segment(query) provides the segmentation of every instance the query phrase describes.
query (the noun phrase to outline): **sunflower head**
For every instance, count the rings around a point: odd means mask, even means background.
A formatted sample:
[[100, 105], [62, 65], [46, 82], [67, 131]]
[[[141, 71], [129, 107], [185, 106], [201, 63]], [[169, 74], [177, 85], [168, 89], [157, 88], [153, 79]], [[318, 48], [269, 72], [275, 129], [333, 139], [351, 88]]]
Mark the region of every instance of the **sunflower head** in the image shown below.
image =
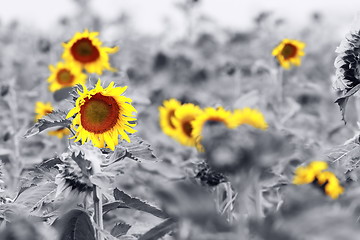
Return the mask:
[[174, 117], [172, 120], [173, 125], [175, 128], [175, 133], [174, 137], [182, 144], [186, 146], [195, 146], [196, 142], [196, 140], [193, 136], [192, 134], [193, 130], [192, 121], [193, 121], [199, 116], [203, 113], [203, 112], [200, 107], [195, 105], [191, 103], [187, 103], [182, 105], [175, 110]]
[[298, 184], [296, 185], [303, 184], [308, 184], [313, 182], [318, 174], [322, 171], [328, 168], [328, 164], [326, 162], [320, 161], [313, 161], [307, 166], [302, 166], [298, 167], [295, 171], [295, 175], [293, 180], [293, 184]]
[[173, 99], [165, 100], [163, 103], [163, 105], [159, 107], [159, 118], [160, 126], [163, 132], [168, 135], [172, 137], [176, 135], [176, 128], [173, 122], [173, 118], [175, 117], [175, 112], [181, 105], [181, 104], [178, 100], [171, 98]]
[[304, 56], [305, 54], [303, 50], [305, 47], [305, 43], [302, 42], [297, 40], [284, 39], [280, 44], [273, 49], [272, 54], [272, 55], [276, 57], [280, 66], [286, 69], [289, 69], [292, 65], [299, 66], [301, 65], [301, 56]]
[[67, 63], [59, 62], [56, 66], [50, 65], [49, 66], [49, 70], [51, 71], [51, 75], [49, 76], [48, 80], [49, 84], [50, 82], [49, 89], [52, 93], [62, 88], [76, 86], [74, 85], [81, 84], [85, 84], [86, 80], [86, 75], [82, 72], [80, 67], [77, 65]]
[[118, 51], [119, 47], [108, 48], [110, 47], [103, 47], [101, 41], [97, 37], [99, 33], [97, 32], [90, 32], [86, 30], [80, 34], [80, 32], [76, 33], [70, 41], [66, 43], [63, 43], [64, 51], [62, 56], [65, 61], [75, 64], [86, 69], [90, 73], [95, 73], [101, 75], [103, 70], [117, 71], [110, 66], [109, 59], [109, 55]]
[[132, 100], [122, 95], [128, 87], [114, 87], [114, 82], [112, 82], [105, 88], [102, 87], [99, 79], [96, 85], [93, 89], [89, 90], [83, 85], [83, 92], [78, 90], [79, 97], [76, 100], [74, 108], [69, 111], [67, 118], [74, 117], [72, 121], [72, 126], [76, 132], [75, 137], [77, 141], [81, 140], [82, 144], [90, 140], [91, 140], [94, 146], [101, 148], [105, 146], [113, 150], [118, 143], [119, 135], [130, 143], [130, 139], [127, 133], [134, 133], [137, 131], [132, 128], [136, 125], [136, 119], [133, 114], [136, 110], [131, 104]]
[[50, 102], [45, 103], [43, 102], [38, 102], [40, 101], [36, 102], [35, 111], [36, 115], [35, 120], [41, 119], [41, 118], [50, 113], [53, 111], [53, 108]]
[[235, 126], [240, 126], [238, 125], [246, 124], [256, 128], [264, 130], [268, 128], [268, 125], [263, 114], [259, 111], [254, 109], [249, 108], [246, 108], [242, 109], [238, 109], [234, 111], [233, 116]]
[[231, 112], [221, 107], [215, 108], [209, 107], [204, 109], [204, 110], [195, 120], [191, 122], [193, 128], [192, 133], [192, 138], [196, 140], [196, 147], [197, 147], [199, 151], [204, 151], [203, 147], [200, 142], [201, 142], [202, 136], [202, 131], [205, 124], [222, 124], [229, 128], [234, 128], [236, 125]]

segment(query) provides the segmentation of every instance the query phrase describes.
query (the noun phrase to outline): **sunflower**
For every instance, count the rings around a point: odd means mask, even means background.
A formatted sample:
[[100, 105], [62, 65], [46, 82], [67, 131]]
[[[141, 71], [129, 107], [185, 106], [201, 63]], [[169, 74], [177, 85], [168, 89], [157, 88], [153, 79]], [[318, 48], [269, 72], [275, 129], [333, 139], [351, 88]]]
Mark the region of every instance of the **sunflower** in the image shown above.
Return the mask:
[[86, 80], [86, 75], [82, 72], [80, 67], [76, 65], [67, 63], [59, 62], [56, 66], [50, 65], [49, 66], [49, 70], [51, 71], [51, 75], [49, 76], [48, 81], [50, 84], [49, 89], [52, 93], [62, 88], [76, 86], [74, 85], [81, 84], [85, 84]]
[[130, 143], [130, 139], [127, 133], [133, 133], [137, 131], [132, 128], [136, 125], [136, 119], [133, 114], [137, 110], [130, 104], [132, 101], [131, 99], [121, 95], [126, 91], [127, 87], [114, 87], [114, 82], [110, 83], [106, 89], [102, 87], [99, 79], [95, 87], [91, 90], [89, 90], [83, 85], [83, 92], [78, 91], [79, 96], [76, 100], [75, 107], [68, 112], [67, 117], [68, 118], [75, 116], [71, 123], [76, 132], [75, 137], [77, 142], [81, 139], [83, 145], [86, 141], [91, 140], [94, 146], [101, 148], [106, 146], [113, 150], [118, 143], [118, 135]]
[[171, 98], [173, 99], [166, 100], [164, 101], [162, 106], [159, 107], [159, 120], [161, 128], [165, 134], [172, 137], [176, 135], [176, 128], [173, 122], [173, 117], [174, 119], [175, 112], [181, 105], [181, 104], [178, 100]]
[[203, 113], [198, 116], [195, 120], [191, 122], [193, 128], [192, 132], [192, 136], [196, 141], [196, 147], [197, 147], [199, 151], [204, 151], [203, 147], [200, 143], [202, 138], [202, 131], [205, 124], [206, 123], [221, 123], [225, 125], [226, 127], [231, 128], [235, 128], [236, 124], [230, 111], [228, 111], [221, 107], [215, 108], [209, 107], [204, 109]]
[[338, 198], [344, 191], [344, 188], [340, 184], [339, 180], [334, 173], [329, 171], [325, 171], [328, 167], [328, 163], [321, 161], [315, 161], [306, 166], [302, 166], [298, 167], [295, 171], [295, 175], [292, 183], [298, 185], [303, 184], [307, 184], [312, 183], [319, 187], [324, 193], [334, 199]]
[[53, 111], [53, 108], [50, 102], [45, 103], [41, 102], [38, 101], [37, 103], [36, 101], [35, 112], [37, 115], [36, 114], [35, 120], [41, 119], [41, 118], [50, 113]]
[[305, 55], [304, 51], [303, 50], [305, 46], [305, 43], [296, 40], [284, 39], [280, 44], [273, 49], [272, 54], [272, 55], [276, 57], [279, 63], [283, 68], [288, 69], [292, 66], [290, 65], [300, 66], [301, 62], [301, 58], [300, 57]]
[[184, 104], [176, 109], [174, 114], [174, 118], [172, 120], [173, 125], [175, 128], [174, 137], [182, 144], [186, 146], [195, 146], [196, 142], [196, 140], [192, 135], [193, 128], [191, 123], [197, 117], [202, 114], [202, 112], [201, 108], [191, 103], [186, 103], [188, 104]]
[[246, 108], [242, 109], [238, 109], [234, 111], [233, 116], [236, 125], [234, 126], [240, 126], [238, 125], [246, 124], [259, 129], [265, 130], [268, 126], [263, 114], [259, 111], [254, 109], [249, 108]]
[[83, 33], [77, 32], [73, 37], [68, 43], [63, 43], [64, 51], [62, 58], [67, 62], [73, 63], [81, 67], [85, 68], [87, 72], [91, 73], [95, 73], [101, 75], [104, 69], [112, 71], [118, 71], [111, 67], [109, 61], [109, 54], [112, 54], [118, 51], [120, 49], [117, 47], [110, 48], [108, 47], [102, 47], [102, 43], [97, 37], [99, 33], [97, 32], [90, 32], [86, 29]]
[[51, 136], [55, 136], [59, 138], [60, 139], [61, 139], [65, 136], [70, 135], [70, 130], [67, 128], [59, 128], [59, 129], [51, 131], [50, 131], [47, 133]]

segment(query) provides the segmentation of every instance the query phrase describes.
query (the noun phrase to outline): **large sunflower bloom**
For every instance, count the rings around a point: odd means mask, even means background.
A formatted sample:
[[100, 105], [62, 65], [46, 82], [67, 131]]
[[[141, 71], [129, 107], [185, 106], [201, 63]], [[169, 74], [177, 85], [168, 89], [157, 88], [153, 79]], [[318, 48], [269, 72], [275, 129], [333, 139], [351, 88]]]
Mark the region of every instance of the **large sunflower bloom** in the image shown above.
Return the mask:
[[173, 122], [173, 119], [175, 115], [175, 111], [181, 106], [181, 104], [178, 100], [171, 98], [173, 99], [166, 100], [164, 101], [162, 106], [159, 107], [159, 119], [161, 128], [165, 134], [172, 137], [176, 135], [176, 128]]
[[91, 140], [94, 146], [101, 148], [106, 146], [113, 150], [118, 143], [118, 135], [130, 143], [130, 139], [127, 133], [133, 133], [137, 131], [132, 128], [136, 125], [136, 119], [133, 114], [137, 110], [130, 104], [132, 101], [131, 99], [121, 95], [126, 91], [127, 87], [114, 87], [114, 82], [110, 83], [106, 89], [102, 87], [99, 79], [94, 89], [88, 90], [83, 84], [83, 92], [78, 91], [79, 96], [76, 101], [74, 108], [69, 111], [67, 118], [69, 118], [75, 115], [72, 124], [76, 132], [75, 136], [77, 141], [81, 140], [82, 144], [89, 140]]
[[35, 107], [35, 111], [36, 115], [35, 120], [41, 119], [41, 118], [50, 113], [53, 111], [53, 108], [50, 102], [45, 103], [37, 101]]
[[182, 144], [186, 146], [195, 146], [197, 140], [193, 137], [192, 133], [193, 131], [193, 127], [191, 123], [193, 121], [203, 112], [200, 107], [195, 105], [191, 103], [186, 103], [188, 104], [184, 104], [175, 110], [175, 116], [172, 120], [172, 122], [175, 127], [175, 133], [174, 137]]
[[273, 49], [272, 54], [272, 55], [276, 57], [279, 63], [283, 68], [288, 69], [293, 65], [298, 66], [302, 65], [301, 64], [301, 59], [300, 57], [305, 55], [304, 51], [303, 50], [305, 46], [305, 43], [296, 40], [284, 39], [280, 44]]
[[246, 124], [259, 129], [265, 130], [268, 126], [263, 114], [259, 111], [254, 109], [249, 108], [246, 108], [242, 109], [238, 109], [234, 111], [233, 116], [234, 121], [236, 126], [243, 125], [241, 124]]
[[77, 65], [67, 63], [59, 62], [56, 66], [50, 65], [49, 66], [49, 70], [51, 71], [51, 75], [49, 76], [48, 81], [50, 84], [49, 89], [52, 93], [62, 88], [76, 86], [74, 85], [81, 84], [85, 84], [86, 80], [86, 74], [83, 73], [81, 68]]
[[192, 133], [192, 137], [197, 140], [196, 141], [196, 147], [197, 147], [199, 151], [204, 151], [203, 147], [200, 143], [202, 138], [202, 131], [204, 126], [206, 122], [223, 123], [226, 127], [231, 128], [235, 128], [236, 126], [236, 122], [234, 121], [232, 113], [228, 111], [221, 107], [216, 108], [208, 107], [209, 108], [205, 108], [202, 114], [198, 116], [195, 120], [191, 122], [193, 128]]
[[90, 32], [86, 29], [83, 33], [77, 32], [73, 37], [68, 43], [63, 43], [64, 51], [62, 56], [65, 61], [75, 64], [86, 69], [87, 72], [91, 73], [95, 73], [101, 75], [104, 69], [112, 71], [117, 71], [110, 66], [109, 59], [109, 54], [112, 54], [118, 51], [119, 47], [108, 48], [110, 47], [102, 47], [102, 42], [97, 38], [98, 32]]

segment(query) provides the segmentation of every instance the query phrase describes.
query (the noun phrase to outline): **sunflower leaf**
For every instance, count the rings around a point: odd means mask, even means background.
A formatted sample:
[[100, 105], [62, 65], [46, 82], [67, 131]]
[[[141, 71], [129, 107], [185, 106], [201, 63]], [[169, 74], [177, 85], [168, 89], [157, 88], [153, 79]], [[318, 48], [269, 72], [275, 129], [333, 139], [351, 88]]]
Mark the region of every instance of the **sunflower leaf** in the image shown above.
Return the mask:
[[164, 236], [168, 233], [175, 229], [177, 225], [177, 221], [174, 219], [170, 218], [151, 229], [140, 237], [139, 240], [156, 240]]
[[24, 138], [28, 138], [33, 136], [49, 128], [56, 127], [60, 127], [67, 128], [71, 125], [71, 120], [66, 119], [66, 113], [63, 111], [53, 111], [53, 112], [45, 116], [41, 119], [37, 120], [39, 121], [25, 133]]
[[121, 201], [125, 204], [124, 205], [130, 208], [149, 213], [157, 217], [162, 218], [164, 219], [170, 217], [166, 213], [161, 210], [154, 207], [137, 198], [133, 198], [124, 192], [116, 188], [114, 191], [114, 196], [116, 200]]
[[342, 113], [342, 119], [345, 123], [346, 125], [345, 115], [346, 107], [349, 97], [350, 97], [356, 93], [360, 88], [360, 84], [357, 85], [343, 95], [343, 96], [336, 99], [335, 103], [337, 103], [339, 105], [341, 113]]
[[[149, 144], [139, 137], [134, 135], [130, 135], [130, 140], [131, 142], [129, 143], [125, 141], [121, 142], [117, 148], [122, 148], [126, 151], [125, 156], [136, 161], [149, 160], [157, 160], [156, 156], [153, 153], [153, 151], [150, 144]], [[117, 151], [122, 157], [124, 153], [120, 151]]]
[[123, 235], [127, 234], [128, 231], [131, 227], [131, 225], [121, 222], [119, 223], [117, 223], [112, 229], [110, 233], [111, 233], [111, 235], [115, 237], [119, 237]]

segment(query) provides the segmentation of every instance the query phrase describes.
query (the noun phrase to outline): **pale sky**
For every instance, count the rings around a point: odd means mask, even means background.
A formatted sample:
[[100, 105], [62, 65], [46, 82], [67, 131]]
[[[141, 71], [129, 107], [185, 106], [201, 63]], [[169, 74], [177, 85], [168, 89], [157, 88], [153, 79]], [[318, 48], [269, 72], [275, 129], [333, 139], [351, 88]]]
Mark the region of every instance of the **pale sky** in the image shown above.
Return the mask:
[[[245, 29], [251, 26], [252, 20], [257, 13], [262, 10], [269, 10], [274, 12], [276, 16], [285, 18], [289, 20], [291, 24], [305, 24], [310, 14], [315, 11], [321, 11], [329, 22], [333, 23], [346, 31], [347, 27], [360, 12], [360, 0], [249, 0], [203, 0], [199, 10], [207, 14], [217, 21], [219, 25], [231, 28]], [[179, 27], [183, 26], [183, 19], [181, 14], [174, 8], [175, 3], [182, 0], [91, 0], [91, 4], [95, 12], [109, 20], [118, 16], [122, 11], [126, 11], [133, 16], [135, 26], [139, 31], [147, 33], [155, 33], [160, 32], [163, 28], [162, 20], [166, 17], [171, 18], [175, 26]], [[6, 23], [14, 19], [18, 19], [43, 31], [51, 30], [59, 17], [69, 15], [75, 12], [75, 5], [72, 0], [63, 0], [59, 1], [49, 0], [14, 0], [8, 1], [2, 0], [0, 6], [0, 21]]]

